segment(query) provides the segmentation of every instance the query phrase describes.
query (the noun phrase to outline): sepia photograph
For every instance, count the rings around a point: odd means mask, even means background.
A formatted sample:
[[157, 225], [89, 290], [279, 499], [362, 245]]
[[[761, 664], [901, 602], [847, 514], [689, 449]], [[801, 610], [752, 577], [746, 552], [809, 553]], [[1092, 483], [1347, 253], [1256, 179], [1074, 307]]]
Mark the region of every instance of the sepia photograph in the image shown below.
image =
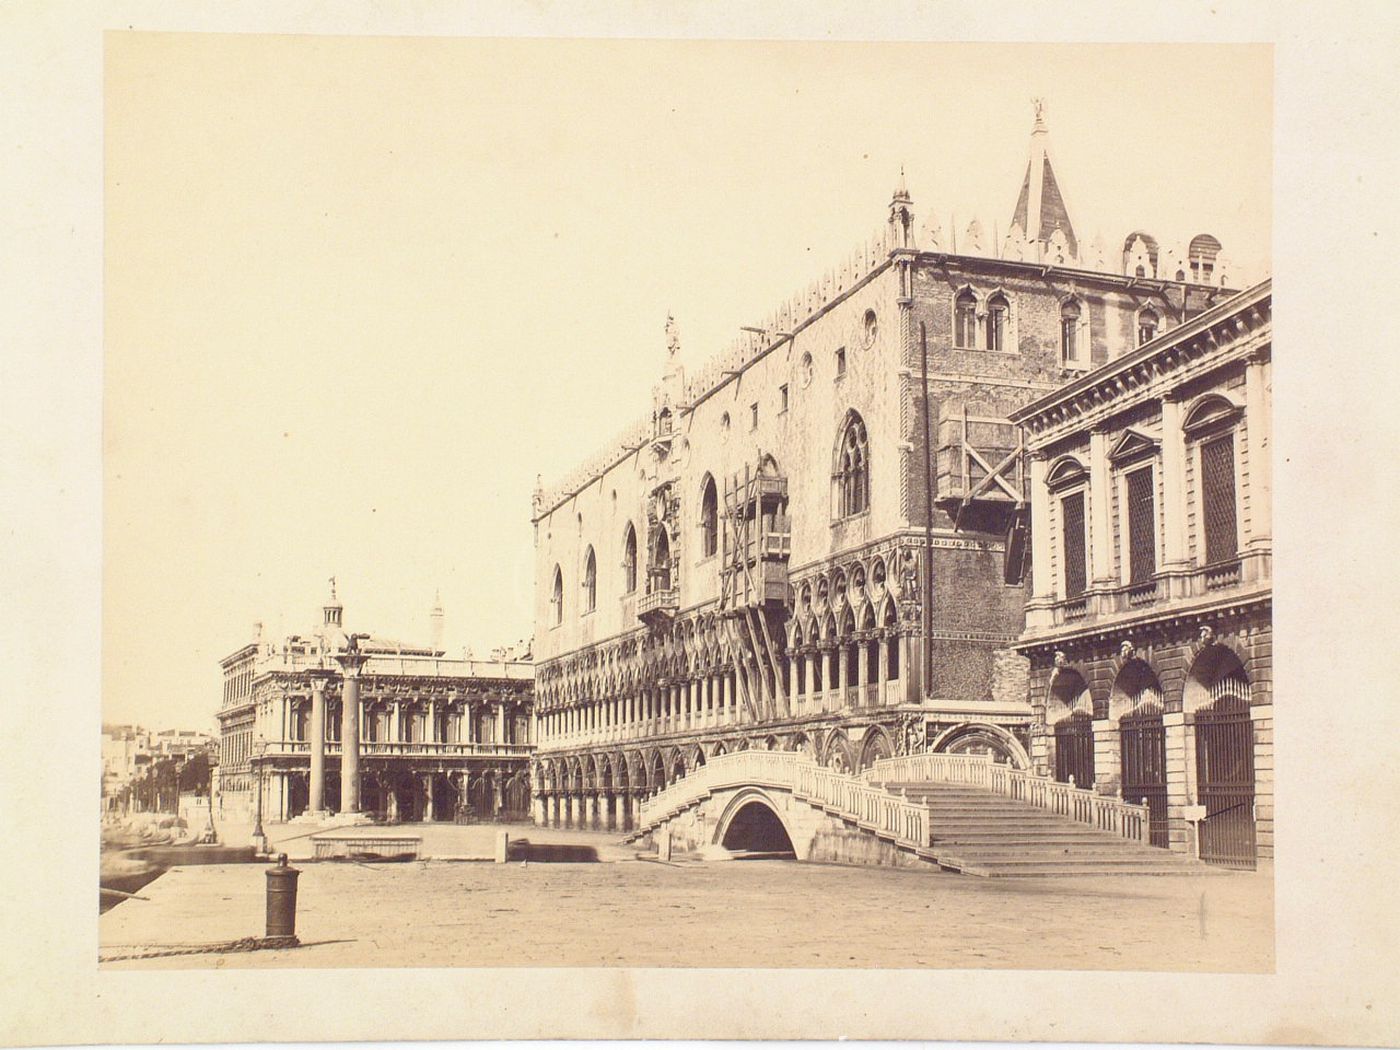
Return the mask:
[[[1400, 715], [1383, 655], [1400, 619], [1386, 540], [1400, 525], [1386, 451], [1400, 435], [1385, 347], [1400, 214], [1389, 203], [1400, 17], [1363, 6], [1327, 13], [1234, 0], [1195, 5], [766, 4], [562, 7], [513, 1], [350, 6], [111, 2], [0, 7], [0, 64], [14, 90], [0, 108], [4, 382], [8, 754], [0, 769], [6, 935], [0, 946], [0, 1044], [17, 1046], [638, 1039], [1385, 1046], [1400, 1040], [1394, 748]], [[1273, 372], [1274, 279], [1283, 282], [1284, 370]]]
[[100, 960], [107, 967], [576, 966], [948, 967], [1272, 971], [1271, 52], [1266, 46], [1054, 46], [355, 39], [113, 33], [106, 46], [106, 520]]

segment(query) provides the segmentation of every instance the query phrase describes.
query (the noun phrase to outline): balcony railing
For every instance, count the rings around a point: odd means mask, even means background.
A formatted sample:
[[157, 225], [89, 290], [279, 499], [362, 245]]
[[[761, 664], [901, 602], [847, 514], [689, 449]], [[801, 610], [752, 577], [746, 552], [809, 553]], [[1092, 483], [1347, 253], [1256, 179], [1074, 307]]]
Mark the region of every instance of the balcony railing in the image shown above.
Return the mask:
[[1209, 592], [1238, 584], [1241, 580], [1241, 561], [1237, 558], [1232, 560], [1205, 566], [1201, 571], [1205, 589]]
[[638, 619], [645, 621], [656, 619], [668, 619], [675, 614], [679, 605], [678, 591], [674, 588], [662, 590], [656, 590], [638, 597], [636, 607]]
[[[532, 744], [502, 743], [487, 741], [462, 742], [407, 741], [360, 741], [359, 752], [362, 756], [449, 757], [482, 755], [491, 756], [530, 755], [534, 749]], [[267, 754], [272, 757], [279, 754], [310, 755], [310, 741], [289, 740], [269, 742]], [[337, 756], [341, 754], [341, 741], [325, 741], [324, 754]]]

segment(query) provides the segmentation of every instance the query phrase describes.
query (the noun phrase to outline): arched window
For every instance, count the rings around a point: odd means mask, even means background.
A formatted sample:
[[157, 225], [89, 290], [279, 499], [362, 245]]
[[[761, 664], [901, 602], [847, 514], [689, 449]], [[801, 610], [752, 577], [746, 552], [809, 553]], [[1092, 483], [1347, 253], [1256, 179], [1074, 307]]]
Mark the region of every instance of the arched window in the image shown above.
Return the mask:
[[718, 548], [718, 522], [716, 486], [713, 477], [707, 475], [703, 484], [702, 491], [700, 513], [701, 550], [702, 558], [714, 555]]
[[593, 611], [596, 607], [597, 580], [595, 552], [591, 546], [586, 551], [584, 566], [583, 583], [583, 608], [585, 612]]
[[626, 530], [624, 540], [623, 565], [624, 577], [624, 593], [629, 594], [635, 591], [637, 586], [637, 570], [638, 564], [636, 531], [629, 521]]
[[986, 346], [989, 351], [1002, 352], [1005, 348], [1007, 321], [1009, 314], [1009, 303], [1002, 294], [996, 293], [988, 300], [987, 315]]
[[563, 597], [562, 574], [560, 568], [556, 565], [554, 569], [551, 600], [552, 623], [556, 625], [561, 624], [563, 616]]
[[839, 441], [836, 474], [839, 516], [846, 517], [865, 511], [869, 505], [869, 458], [867, 432], [862, 419], [858, 413], [851, 411], [848, 416]]
[[651, 554], [648, 569], [648, 593], [664, 592], [672, 590], [671, 557], [669, 538], [664, 526], [657, 526], [651, 545]]
[[1146, 308], [1139, 313], [1138, 320], [1138, 342], [1140, 346], [1154, 339], [1158, 331], [1159, 321], [1158, 315], [1152, 308]]
[[1080, 327], [1082, 311], [1079, 302], [1073, 298], [1062, 303], [1061, 316], [1061, 350], [1062, 362], [1066, 364], [1077, 363], [1080, 359]]
[[965, 290], [958, 295], [955, 301], [955, 346], [961, 348], [974, 348], [976, 344], [976, 300], [972, 292]]

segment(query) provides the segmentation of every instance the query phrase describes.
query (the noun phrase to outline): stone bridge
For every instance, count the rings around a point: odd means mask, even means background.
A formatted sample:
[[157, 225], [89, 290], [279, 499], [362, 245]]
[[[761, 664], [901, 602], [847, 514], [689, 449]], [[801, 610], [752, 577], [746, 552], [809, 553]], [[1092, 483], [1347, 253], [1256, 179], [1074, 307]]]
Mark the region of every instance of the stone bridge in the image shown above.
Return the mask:
[[786, 856], [805, 861], [902, 866], [929, 865], [979, 875], [1200, 871], [1193, 860], [1147, 845], [1147, 808], [992, 762], [989, 756], [925, 754], [885, 759], [857, 776], [821, 767], [805, 755], [793, 752], [743, 751], [717, 757], [643, 802], [635, 840], [669, 857], [672, 850]]

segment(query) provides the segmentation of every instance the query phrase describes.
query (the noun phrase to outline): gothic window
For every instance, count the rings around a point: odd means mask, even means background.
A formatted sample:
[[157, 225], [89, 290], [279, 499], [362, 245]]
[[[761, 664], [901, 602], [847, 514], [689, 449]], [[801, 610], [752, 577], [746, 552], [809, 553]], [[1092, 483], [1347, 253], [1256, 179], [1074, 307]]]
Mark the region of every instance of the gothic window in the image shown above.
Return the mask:
[[810, 384], [813, 372], [813, 361], [810, 353], [804, 353], [799, 366], [799, 375], [800, 385], [805, 388]]
[[1206, 564], [1212, 564], [1233, 559], [1237, 556], [1238, 542], [1236, 517], [1233, 433], [1227, 433], [1222, 436], [1205, 442], [1200, 447], [1200, 459], [1202, 482], [1201, 493], [1202, 513], [1204, 524]]
[[556, 565], [554, 569], [551, 599], [551, 608], [552, 624], [557, 625], [562, 622], [563, 614], [563, 595], [562, 574], [560, 568]]
[[955, 346], [961, 348], [974, 348], [976, 344], [976, 300], [971, 291], [962, 291], [955, 300]]
[[707, 475], [702, 490], [700, 515], [701, 549], [701, 557], [709, 557], [715, 554], [718, 548], [718, 523], [716, 486], [712, 477]]
[[624, 579], [624, 593], [630, 594], [636, 590], [637, 584], [637, 540], [635, 528], [629, 523], [626, 529], [624, 541], [623, 563]]
[[650, 563], [648, 569], [648, 593], [663, 592], [672, 590], [671, 567], [671, 556], [669, 540], [664, 526], [658, 526], [652, 543]]
[[989, 351], [1002, 352], [1005, 348], [1007, 321], [1009, 314], [1009, 303], [1003, 295], [997, 293], [988, 301], [987, 314], [986, 346]]
[[1080, 329], [1082, 310], [1078, 300], [1070, 299], [1062, 303], [1061, 316], [1061, 355], [1063, 364], [1071, 364], [1079, 362], [1081, 354], [1080, 339]]
[[1061, 500], [1061, 528], [1063, 541], [1065, 597], [1071, 599], [1084, 594], [1087, 586], [1084, 493], [1080, 491], [1066, 496]]
[[1129, 563], [1129, 583], [1136, 584], [1150, 581], [1156, 570], [1156, 549], [1153, 486], [1153, 472], [1150, 466], [1133, 471], [1126, 476], [1126, 496]]
[[852, 411], [848, 416], [839, 443], [836, 475], [839, 517], [847, 517], [865, 511], [869, 505], [869, 454], [866, 428], [859, 414]]
[[1156, 312], [1150, 308], [1142, 310], [1138, 317], [1138, 344], [1142, 345], [1152, 340], [1157, 334], [1159, 323], [1159, 318]]
[[585, 612], [592, 612], [596, 607], [597, 582], [596, 575], [596, 558], [591, 545], [586, 551], [584, 568], [583, 585], [583, 607]]

